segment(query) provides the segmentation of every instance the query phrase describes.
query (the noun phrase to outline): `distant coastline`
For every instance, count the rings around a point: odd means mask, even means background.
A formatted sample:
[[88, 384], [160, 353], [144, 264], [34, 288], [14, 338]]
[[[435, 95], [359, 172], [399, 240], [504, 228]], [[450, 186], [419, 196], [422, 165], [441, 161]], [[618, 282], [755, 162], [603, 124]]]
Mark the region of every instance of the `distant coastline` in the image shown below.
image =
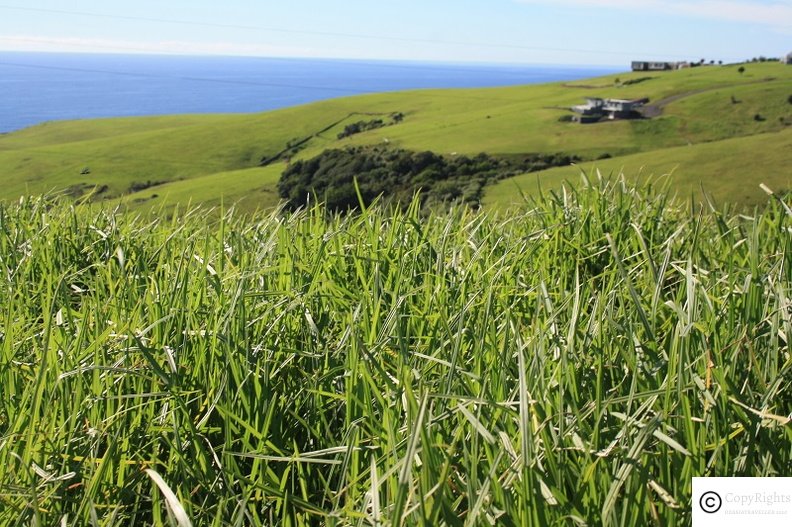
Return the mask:
[[248, 113], [278, 109], [337, 97], [369, 93], [432, 88], [478, 88], [577, 80], [622, 71], [627, 68], [600, 66], [524, 65], [373, 61], [330, 59], [300, 59], [204, 56], [113, 55], [58, 53], [0, 52], [0, 90], [4, 95], [0, 102], [0, 134], [55, 120], [62, 120], [173, 114]]

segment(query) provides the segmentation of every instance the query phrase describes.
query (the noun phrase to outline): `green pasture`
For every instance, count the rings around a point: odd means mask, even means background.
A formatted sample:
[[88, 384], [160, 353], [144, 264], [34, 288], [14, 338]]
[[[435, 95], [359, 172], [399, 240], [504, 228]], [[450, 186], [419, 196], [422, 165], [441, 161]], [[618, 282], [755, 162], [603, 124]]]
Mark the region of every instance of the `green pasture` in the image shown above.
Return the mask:
[[486, 189], [483, 202], [485, 207], [505, 208], [523, 202], [525, 197], [534, 197], [545, 191], [557, 189], [564, 185], [573, 186], [579, 183], [581, 173], [592, 177], [597, 173], [606, 178], [622, 176], [633, 182], [652, 180], [665, 181], [669, 186], [669, 190], [681, 198], [702, 201], [705, 194], [720, 204], [737, 204], [746, 208], [764, 204], [767, 196], [758, 186], [762, 183], [781, 193], [792, 191], [792, 127], [781, 131], [694, 145], [660, 149], [654, 151], [595, 161], [568, 167], [559, 167], [505, 179]]
[[[615, 157], [644, 152], [662, 165], [670, 147], [699, 144], [781, 131], [792, 124], [792, 68], [777, 63], [747, 64], [745, 73], [739, 74], [736, 65], [702, 67], [672, 72], [631, 72], [575, 82], [488, 89], [428, 90], [348, 97], [260, 114], [242, 115], [195, 115], [52, 122], [0, 136], [0, 199], [15, 199], [21, 195], [60, 191], [75, 195], [95, 186], [103, 191], [96, 198], [112, 199], [131, 194], [143, 183], [172, 183], [181, 203], [213, 201], [245, 194], [248, 209], [272, 205], [270, 195], [259, 190], [274, 180], [266, 171], [258, 181], [253, 170], [264, 158], [297, 159], [317, 155], [324, 149], [363, 144], [386, 144], [414, 150], [431, 150], [441, 154], [509, 154], [562, 152], [593, 159], [606, 155]], [[629, 98], [647, 97], [662, 106], [662, 114], [652, 119], [581, 125], [559, 121], [571, 105], [581, 103], [586, 96]], [[341, 140], [336, 137], [345, 125], [362, 120], [386, 117], [396, 111], [406, 115], [402, 123], [366, 132]], [[703, 164], [698, 176], [715, 186], [724, 172], [706, 171]], [[206, 183], [214, 178], [234, 187], [229, 197], [222, 185], [207, 194]], [[727, 168], [727, 178], [752, 178], [755, 174]], [[287, 153], [289, 145], [300, 144], [299, 151]], [[188, 186], [194, 178], [196, 186], [192, 195]], [[241, 176], [233, 185], [229, 173]], [[704, 148], [700, 158], [705, 159], [710, 150]]]

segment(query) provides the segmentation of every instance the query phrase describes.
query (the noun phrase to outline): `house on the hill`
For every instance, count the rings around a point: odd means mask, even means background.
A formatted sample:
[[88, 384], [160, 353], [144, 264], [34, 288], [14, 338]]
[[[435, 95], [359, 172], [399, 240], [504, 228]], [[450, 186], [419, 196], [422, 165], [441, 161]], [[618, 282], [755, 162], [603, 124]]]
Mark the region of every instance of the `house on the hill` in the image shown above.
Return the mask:
[[605, 104], [605, 100], [601, 98], [588, 97], [585, 104], [577, 105], [570, 109], [578, 115], [573, 118], [573, 120], [583, 123], [598, 122], [603, 116], [603, 108]]
[[637, 110], [649, 101], [646, 98], [633, 100], [615, 99], [606, 99], [590, 97], [585, 99], [587, 104], [577, 105], [570, 108], [574, 113], [578, 114], [574, 120], [583, 123], [587, 123], [596, 122], [604, 118], [611, 120], [620, 119], [625, 119], [635, 117]]
[[586, 104], [578, 105], [571, 107], [573, 111], [582, 115], [589, 115], [602, 114], [602, 109], [605, 103], [605, 100], [600, 98], [586, 98]]
[[644, 103], [638, 101], [618, 99], [608, 99], [603, 107], [604, 112], [607, 117], [612, 120], [618, 118], [628, 118], [632, 116], [632, 112]]
[[675, 62], [639, 61], [633, 61], [631, 64], [633, 71], [658, 71], [673, 70], [678, 69], [679, 65]]

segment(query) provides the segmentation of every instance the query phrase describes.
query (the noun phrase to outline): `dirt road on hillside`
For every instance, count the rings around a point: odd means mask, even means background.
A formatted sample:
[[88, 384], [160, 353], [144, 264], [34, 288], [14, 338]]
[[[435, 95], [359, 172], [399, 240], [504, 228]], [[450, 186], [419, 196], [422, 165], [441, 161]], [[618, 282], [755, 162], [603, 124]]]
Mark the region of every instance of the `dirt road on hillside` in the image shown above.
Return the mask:
[[664, 108], [668, 105], [679, 100], [703, 93], [752, 84], [760, 84], [770, 82], [777, 79], [773, 78], [767, 78], [765, 79], [743, 83], [725, 85], [709, 88], [688, 91], [667, 97], [646, 105], [641, 108], [640, 112], [644, 117], [649, 118], [661, 116]]

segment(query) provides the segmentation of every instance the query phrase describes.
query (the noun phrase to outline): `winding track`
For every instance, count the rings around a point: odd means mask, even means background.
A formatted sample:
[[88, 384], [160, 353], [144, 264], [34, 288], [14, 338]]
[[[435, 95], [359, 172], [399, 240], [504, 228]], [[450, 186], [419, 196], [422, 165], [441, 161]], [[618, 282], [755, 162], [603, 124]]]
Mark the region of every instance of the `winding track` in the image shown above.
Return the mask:
[[650, 104], [645, 105], [641, 110], [642, 115], [647, 118], [657, 117], [662, 115], [664, 108], [668, 105], [679, 100], [703, 93], [752, 84], [760, 84], [774, 81], [776, 78], [766, 78], [760, 80], [743, 83], [730, 84], [695, 90], [684, 92], [667, 97]]

